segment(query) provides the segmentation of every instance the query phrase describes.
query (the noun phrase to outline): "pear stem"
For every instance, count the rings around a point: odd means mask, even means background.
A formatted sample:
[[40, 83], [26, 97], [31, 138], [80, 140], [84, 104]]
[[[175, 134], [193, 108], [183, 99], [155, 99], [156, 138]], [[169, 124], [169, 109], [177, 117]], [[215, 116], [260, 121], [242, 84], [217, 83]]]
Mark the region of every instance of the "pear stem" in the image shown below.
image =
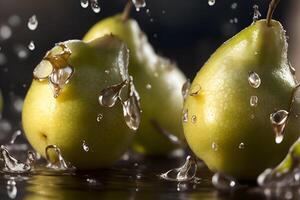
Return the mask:
[[128, 1], [123, 11], [122, 15], [122, 19], [123, 21], [127, 21], [130, 15], [130, 14], [132, 7], [132, 2], [133, 1], [129, 0]]
[[275, 10], [280, 1], [281, 0], [271, 0], [270, 4], [269, 2], [269, 7], [267, 15], [267, 25], [270, 26], [272, 25], [270, 24]]

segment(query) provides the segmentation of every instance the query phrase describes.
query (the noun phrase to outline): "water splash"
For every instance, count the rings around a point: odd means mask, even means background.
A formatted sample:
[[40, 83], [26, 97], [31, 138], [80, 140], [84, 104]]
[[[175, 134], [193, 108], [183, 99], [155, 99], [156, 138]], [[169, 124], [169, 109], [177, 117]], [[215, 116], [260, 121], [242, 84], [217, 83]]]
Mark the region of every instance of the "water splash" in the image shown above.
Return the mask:
[[262, 16], [259, 10], [259, 6], [255, 4], [253, 7], [253, 12], [254, 10], [253, 17], [253, 22], [255, 22]]
[[146, 1], [144, 0], [132, 0], [133, 4], [135, 5], [136, 11], [140, 11], [140, 9], [146, 7]]
[[187, 97], [190, 89], [191, 84], [190, 81], [190, 80], [191, 79], [187, 79], [185, 83], [183, 85], [181, 90], [184, 101]]
[[72, 53], [70, 49], [67, 47], [65, 43], [60, 43], [55, 45], [58, 46], [63, 50], [59, 53], [54, 55], [53, 56], [51, 51], [47, 53], [43, 60], [37, 66], [34, 70], [33, 73], [34, 78], [40, 81], [48, 80], [49, 81], [49, 85], [53, 91], [53, 95], [55, 99], [56, 98], [60, 95], [61, 91], [66, 84], [68, 84], [74, 73], [74, 68], [70, 66], [69, 67], [68, 60]]
[[251, 87], [255, 88], [259, 88], [259, 87], [261, 84], [261, 80], [259, 76], [256, 72], [250, 72], [248, 76], [248, 81]]
[[160, 178], [170, 181], [183, 182], [190, 181], [195, 178], [197, 169], [197, 164], [195, 159], [190, 156], [187, 156], [186, 160], [183, 166], [182, 166], [178, 168], [172, 169], [160, 175]]
[[212, 183], [214, 187], [220, 190], [229, 191], [237, 188], [238, 187], [238, 183], [237, 180], [230, 176], [219, 172], [218, 172], [214, 174], [212, 178]]
[[27, 24], [28, 28], [33, 31], [34, 30], [36, 30], [38, 26], [38, 21], [36, 15], [34, 15], [30, 17]]
[[18, 130], [14, 132], [11, 138], [10, 143], [10, 144], [14, 144], [16, 139], [18, 138], [16, 137], [18, 137], [23, 133], [19, 130]]
[[282, 142], [284, 138], [284, 130], [286, 126], [286, 124], [288, 117], [289, 113], [285, 110], [279, 110], [271, 114], [270, 115], [270, 121], [272, 125], [273, 129], [275, 133], [275, 142], [278, 144]]
[[[46, 158], [48, 162], [48, 163], [47, 167], [55, 170], [64, 171], [74, 171], [76, 168], [73, 166], [63, 158], [61, 151], [56, 145], [48, 145], [45, 150]], [[54, 163], [51, 162], [50, 155], [50, 150], [52, 150], [55, 154], [58, 160]]]
[[29, 164], [25, 163], [22, 162], [18, 160], [12, 156], [11, 156], [9, 152], [5, 146], [1, 145], [0, 149], [1, 153], [1, 156], [4, 161], [4, 166], [3, 171], [13, 173], [25, 173], [30, 171], [31, 170], [31, 166]]
[[140, 104], [140, 97], [134, 86], [132, 77], [130, 77], [129, 86], [130, 90], [129, 91], [129, 97], [127, 100], [123, 101], [122, 100], [123, 112], [124, 118], [126, 123], [129, 128], [135, 131], [138, 129], [141, 121], [141, 112], [142, 112]]

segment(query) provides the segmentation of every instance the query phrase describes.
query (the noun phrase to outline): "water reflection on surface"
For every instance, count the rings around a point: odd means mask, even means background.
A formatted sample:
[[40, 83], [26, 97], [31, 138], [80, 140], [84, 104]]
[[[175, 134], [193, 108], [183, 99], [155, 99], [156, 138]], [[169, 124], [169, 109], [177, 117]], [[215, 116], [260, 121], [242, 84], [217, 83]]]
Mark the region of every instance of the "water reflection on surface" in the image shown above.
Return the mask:
[[200, 200], [251, 199], [266, 199], [262, 193], [255, 190], [255, 187], [243, 187], [237, 191], [225, 192], [218, 191], [212, 186], [211, 181], [212, 174], [200, 161], [197, 176], [201, 179], [180, 183], [167, 181], [160, 179], [159, 174], [164, 171], [173, 168], [182, 164], [185, 158], [174, 158], [170, 159], [162, 158], [151, 158], [143, 159], [139, 158], [132, 161], [121, 161], [112, 168], [98, 171], [79, 171], [75, 173], [59, 172], [43, 167], [37, 167], [35, 171], [29, 174], [16, 175], [5, 173], [1, 173], [0, 184], [0, 200], [5, 199], [48, 200], [52, 199], [61, 200], [105, 199], [114, 200], [136, 200], [134, 199], [153, 200], [164, 199], [181, 200], [185, 199], [192, 200]]

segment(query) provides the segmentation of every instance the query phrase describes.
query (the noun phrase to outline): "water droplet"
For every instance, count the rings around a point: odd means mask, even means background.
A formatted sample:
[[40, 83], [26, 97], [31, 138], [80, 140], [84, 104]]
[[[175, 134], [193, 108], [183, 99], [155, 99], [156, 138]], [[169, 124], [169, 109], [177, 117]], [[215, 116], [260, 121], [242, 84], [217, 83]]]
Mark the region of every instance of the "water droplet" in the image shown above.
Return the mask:
[[94, 12], [94, 13], [98, 13], [102, 10], [101, 9], [99, 5], [98, 0], [90, 0], [90, 4], [92, 9]]
[[82, 145], [84, 151], [87, 152], [89, 151], [89, 147], [84, 139]]
[[140, 9], [146, 7], [146, 1], [144, 0], [132, 0], [132, 1], [135, 6], [137, 11], [140, 11]]
[[99, 98], [99, 102], [101, 106], [109, 107], [113, 107], [117, 101], [119, 96], [120, 96], [121, 91], [128, 83], [128, 81], [126, 80], [118, 84], [113, 85], [104, 89], [100, 92]]
[[258, 99], [259, 100], [257, 96], [251, 96], [250, 99], [250, 106], [255, 107], [256, 107], [258, 103]]
[[218, 149], [218, 145], [214, 142], [213, 141], [211, 148], [215, 151], [219, 150]]
[[232, 177], [219, 172], [218, 172], [214, 174], [212, 178], [212, 183], [214, 187], [220, 190], [229, 191], [238, 187], [238, 182]]
[[20, 16], [16, 15], [11, 15], [8, 20], [9, 25], [10, 25], [14, 27], [19, 26], [21, 24], [21, 20]]
[[256, 22], [261, 16], [261, 14], [259, 10], [259, 6], [258, 5], [254, 5], [253, 8], [254, 13], [253, 16], [253, 22]]
[[211, 6], [215, 5], [216, 1], [217, 0], [208, 0], [208, 5]]
[[231, 4], [231, 9], [234, 10], [238, 7], [238, 4], [235, 2]]
[[150, 90], [152, 87], [152, 85], [148, 83], [146, 86], [146, 89]]
[[196, 115], [192, 115], [191, 121], [193, 121], [191, 122], [195, 124], [197, 121], [197, 116]]
[[24, 46], [22, 45], [18, 45], [14, 47], [15, 52], [19, 58], [23, 60], [27, 58], [29, 53], [28, 49]]
[[245, 148], [245, 144], [242, 142], [241, 142], [238, 147], [240, 149], [244, 149]]
[[190, 90], [190, 91], [189, 95], [192, 96], [198, 96], [202, 88], [201, 87], [199, 84], [194, 84]]
[[185, 109], [182, 116], [182, 120], [185, 124], [186, 123], [188, 122], [188, 111], [189, 110]]
[[99, 122], [103, 119], [103, 115], [102, 114], [98, 114], [97, 117], [97, 122]]
[[10, 144], [14, 144], [16, 139], [18, 139], [16, 138], [22, 134], [23, 133], [19, 130], [18, 130], [14, 132], [11, 138], [10, 143]]
[[83, 8], [87, 8], [89, 5], [89, 1], [87, 0], [80, 0], [81, 7]]
[[1, 145], [0, 150], [1, 152], [1, 156], [4, 161], [4, 166], [3, 171], [15, 173], [21, 173], [28, 172], [31, 170], [31, 166], [25, 163], [23, 163], [12, 156], [11, 156], [9, 152], [5, 146]]
[[33, 152], [32, 151], [28, 151], [27, 153], [27, 157], [26, 162], [27, 164], [33, 167], [33, 165], [37, 159], [37, 155]]
[[293, 76], [294, 75], [296, 74], [296, 71], [294, 67], [290, 64], [289, 63], [289, 68]]
[[38, 21], [36, 15], [34, 15], [30, 17], [28, 21], [27, 25], [30, 30], [36, 30], [36, 29], [38, 25]]
[[286, 110], [280, 110], [275, 112], [271, 114], [270, 115], [270, 121], [272, 125], [273, 129], [275, 133], [275, 142], [278, 144], [282, 142], [284, 137], [284, 131], [288, 117], [288, 113], [289, 114]]
[[254, 72], [250, 72], [248, 77], [248, 81], [251, 87], [256, 88], [258, 88], [261, 84], [261, 80], [258, 74]]
[[7, 194], [10, 199], [15, 199], [17, 196], [17, 189], [15, 180], [11, 179], [7, 181], [6, 190], [7, 188]]
[[96, 185], [97, 184], [97, 180], [92, 178], [87, 178], [86, 180], [89, 184], [94, 185]]
[[36, 48], [35, 47], [34, 41], [30, 41], [30, 43], [28, 45], [28, 49], [32, 51]]
[[[65, 161], [65, 160], [62, 155], [61, 150], [55, 145], [48, 145], [45, 150], [46, 158], [48, 162], [48, 163], [47, 167], [52, 169], [64, 171], [71, 171], [75, 170], [75, 166], [74, 168], [69, 162]], [[55, 154], [57, 156], [58, 160], [56, 163], [52, 163], [50, 157], [50, 150], [52, 150]]]
[[123, 106], [123, 113], [125, 121], [128, 127], [133, 130], [136, 131], [139, 127], [141, 120], [141, 114], [140, 97], [134, 86], [132, 77], [130, 77], [129, 87], [130, 89], [129, 94], [129, 98], [126, 100], [121, 102]]
[[190, 87], [191, 83], [190, 85], [190, 81], [188, 78], [184, 84], [183, 84], [182, 88], [181, 92], [182, 90], [182, 95], [184, 100], [185, 100], [189, 92]]
[[0, 28], [0, 41], [2, 40], [6, 40], [10, 38], [12, 34], [12, 31], [10, 27], [6, 25], [2, 25]]
[[186, 160], [183, 166], [173, 169], [170, 170], [165, 173], [161, 174], [160, 176], [162, 179], [170, 181], [183, 182], [189, 181], [195, 178], [196, 173], [197, 169], [197, 164], [195, 159], [190, 156], [187, 156]]

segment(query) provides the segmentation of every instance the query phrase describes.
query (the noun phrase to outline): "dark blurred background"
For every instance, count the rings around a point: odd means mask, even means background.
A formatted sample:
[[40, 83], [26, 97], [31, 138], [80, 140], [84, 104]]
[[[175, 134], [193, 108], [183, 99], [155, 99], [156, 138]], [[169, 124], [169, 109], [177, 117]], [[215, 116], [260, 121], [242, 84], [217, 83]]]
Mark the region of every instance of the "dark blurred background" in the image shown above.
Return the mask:
[[[8, 119], [20, 118], [20, 111], [22, 104], [22, 100], [28, 89], [32, 78], [32, 71], [42, 58], [46, 51], [52, 47], [57, 42], [72, 39], [80, 39], [89, 29], [93, 24], [102, 19], [122, 11], [127, 0], [99, 0], [101, 11], [95, 14], [90, 7], [83, 9], [80, 4], [80, 0], [0, 0], [0, 84], [5, 100], [5, 107], [3, 116]], [[158, 53], [174, 60], [191, 80], [196, 73], [218, 46], [239, 31], [252, 23], [253, 13], [253, 6], [257, 4], [262, 17], [266, 16], [269, 0], [217, 0], [213, 6], [208, 6], [208, 0], [147, 0], [147, 7], [138, 12], [133, 10], [132, 15], [139, 23]], [[294, 14], [300, 12], [297, 8], [298, 1], [286, 0], [281, 2], [279, 7], [274, 17], [282, 22], [287, 30], [291, 41], [297, 41], [295, 31], [291, 31], [295, 24], [291, 19], [295, 19]], [[32, 15], [36, 15], [38, 22], [37, 30], [32, 31], [28, 29], [27, 24], [28, 20]], [[34, 41], [36, 48], [32, 51], [28, 49], [29, 41]]]

